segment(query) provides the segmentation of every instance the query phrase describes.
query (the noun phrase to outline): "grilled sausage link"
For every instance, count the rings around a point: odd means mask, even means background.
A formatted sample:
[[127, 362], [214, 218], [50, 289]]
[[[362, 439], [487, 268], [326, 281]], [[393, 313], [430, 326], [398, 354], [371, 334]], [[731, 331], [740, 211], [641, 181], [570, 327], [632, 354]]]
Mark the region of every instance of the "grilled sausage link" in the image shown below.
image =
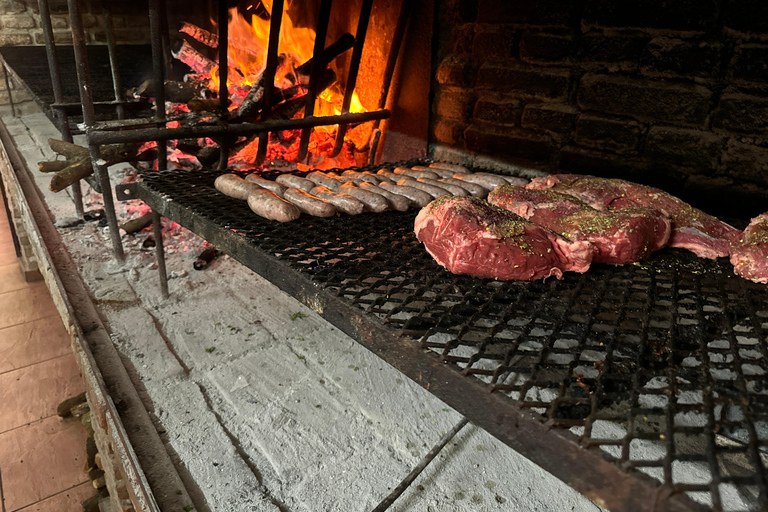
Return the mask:
[[483, 173], [461, 174], [457, 173], [453, 178], [459, 179], [480, 185], [489, 190], [492, 190], [497, 187], [502, 185], [509, 184], [506, 180], [497, 175], [487, 173]]
[[434, 198], [429, 194], [421, 190], [405, 185], [401, 185], [391, 182], [382, 182], [379, 186], [383, 189], [395, 194], [406, 197], [413, 206], [418, 208], [422, 208], [430, 203]]
[[216, 190], [230, 197], [242, 200], [247, 200], [251, 192], [263, 188], [258, 185], [245, 180], [234, 174], [224, 174], [218, 177], [217, 177], [214, 183]]
[[245, 177], [245, 180], [255, 183], [263, 188], [274, 192], [277, 196], [282, 198], [285, 191], [287, 187], [273, 181], [265, 179], [261, 177], [256, 174], [250, 174]]
[[339, 189], [339, 191], [348, 194], [364, 203], [366, 207], [366, 210], [378, 213], [386, 211], [390, 208], [390, 203], [383, 196], [370, 191], [361, 189], [352, 183], [344, 183]]
[[470, 170], [465, 167], [461, 165], [441, 162], [435, 162], [429, 165], [429, 167], [432, 168], [444, 169], [449, 171], [453, 171], [455, 173], [470, 173]]
[[363, 212], [365, 208], [365, 206], [362, 202], [347, 194], [342, 192], [335, 192], [324, 186], [315, 186], [310, 192], [310, 194], [318, 198], [326, 201], [332, 204], [340, 211], [352, 215], [357, 215]]
[[298, 188], [291, 187], [285, 191], [284, 198], [296, 206], [302, 212], [317, 217], [330, 217], [336, 214], [336, 208], [330, 203], [309, 194], [308, 192]]
[[363, 190], [367, 190], [381, 195], [389, 201], [395, 211], [407, 211], [410, 206], [410, 202], [406, 197], [394, 194], [376, 185], [364, 182], [359, 185]]
[[452, 195], [445, 188], [430, 185], [410, 178], [406, 178], [401, 180], [396, 184], [408, 186], [419, 189], [427, 193], [435, 199], [448, 195]]
[[298, 188], [307, 192], [313, 188], [314, 188], [315, 184], [310, 180], [289, 174], [281, 174], [277, 176], [276, 181], [277, 182], [287, 187]]
[[451, 195], [458, 196], [466, 196], [470, 195], [464, 188], [454, 185], [436, 180], [425, 178], [419, 178], [417, 181], [430, 185], [446, 189]]
[[298, 219], [300, 215], [300, 210], [295, 206], [277, 196], [274, 192], [264, 189], [259, 189], [252, 192], [248, 197], [248, 204], [252, 211], [258, 215], [267, 219], [282, 222], [286, 222]]
[[481, 186], [467, 181], [456, 179], [451, 177], [449, 178], [444, 178], [437, 181], [439, 182], [449, 184], [461, 187], [463, 188], [473, 196], [476, 197], [483, 198], [487, 197], [487, 196], [490, 191]]
[[430, 171], [420, 170], [415, 170], [411, 168], [405, 167], [397, 167], [394, 169], [394, 173], [401, 176], [405, 176], [410, 177], [416, 179], [423, 177], [436, 179], [440, 176]]
[[333, 191], [337, 191], [342, 184], [342, 182], [335, 177], [329, 175], [318, 171], [315, 171], [308, 174], [306, 178], [314, 183], [319, 186], [323, 186]]

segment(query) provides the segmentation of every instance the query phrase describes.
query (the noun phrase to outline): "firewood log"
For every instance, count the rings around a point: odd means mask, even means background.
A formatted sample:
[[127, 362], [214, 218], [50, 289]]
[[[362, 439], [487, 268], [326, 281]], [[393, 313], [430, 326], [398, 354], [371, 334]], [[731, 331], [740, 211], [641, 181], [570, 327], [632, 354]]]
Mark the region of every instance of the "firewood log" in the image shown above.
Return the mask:
[[[65, 157], [65, 166], [52, 177], [49, 187], [51, 191], [58, 192], [84, 178], [93, 174], [93, 168], [88, 148], [56, 139], [49, 139], [49, 147], [58, 154]], [[138, 154], [139, 144], [116, 144], [101, 146], [101, 156], [107, 166], [121, 162], [144, 161], [156, 159], [156, 150], [151, 149]], [[51, 162], [38, 162], [39, 170], [49, 169]], [[54, 161], [56, 167], [61, 165], [60, 161]]]
[[[165, 100], [175, 103], [186, 103], [195, 98], [205, 98], [210, 92], [205, 83], [199, 82], [182, 82], [169, 80], [164, 82]], [[151, 98], [155, 96], [155, 85], [154, 80], [145, 80], [136, 90], [136, 95], [145, 98]]]

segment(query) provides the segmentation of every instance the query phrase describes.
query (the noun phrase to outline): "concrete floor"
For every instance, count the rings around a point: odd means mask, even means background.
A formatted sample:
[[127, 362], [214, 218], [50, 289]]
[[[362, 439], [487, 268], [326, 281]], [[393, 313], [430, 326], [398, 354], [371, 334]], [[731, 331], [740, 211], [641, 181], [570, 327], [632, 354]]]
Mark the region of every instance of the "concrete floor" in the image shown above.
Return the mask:
[[43, 281], [27, 283], [17, 261], [5, 208], [0, 201], [0, 495], [4, 512], [73, 512], [82, 509], [80, 503], [95, 493], [85, 470], [87, 430], [77, 419], [60, 419], [56, 413], [57, 404], [84, 391], [78, 368], [70, 349], [70, 340]]

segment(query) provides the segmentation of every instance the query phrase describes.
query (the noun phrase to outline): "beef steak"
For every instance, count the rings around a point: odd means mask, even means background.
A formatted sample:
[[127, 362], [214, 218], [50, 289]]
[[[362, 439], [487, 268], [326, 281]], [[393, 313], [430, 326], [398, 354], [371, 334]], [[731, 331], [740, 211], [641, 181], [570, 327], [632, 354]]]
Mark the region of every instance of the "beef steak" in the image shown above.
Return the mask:
[[415, 221], [415, 234], [436, 261], [453, 273], [506, 280], [532, 280], [554, 276], [561, 279], [564, 271], [585, 272], [590, 266], [592, 255], [591, 245], [584, 241], [572, 242], [547, 229], [529, 222], [514, 214], [478, 198], [446, 196], [432, 202], [421, 210]]
[[593, 262], [616, 264], [632, 263], [647, 257], [664, 246], [669, 238], [671, 230], [670, 220], [657, 209], [641, 207], [623, 208], [601, 211], [590, 206], [576, 197], [550, 190], [532, 190], [521, 187], [508, 185], [498, 187], [489, 194], [488, 199], [490, 203], [513, 212], [534, 223], [546, 227], [571, 240], [587, 240], [593, 245]]
[[691, 206], [679, 199], [659, 189], [621, 180], [569, 174], [564, 174], [536, 178], [526, 187], [537, 190], [552, 189], [577, 197], [596, 209], [623, 208], [631, 206], [640, 206], [656, 208], [672, 220], [672, 231], [668, 244], [671, 247], [688, 249], [700, 257], [712, 259], [728, 256], [730, 249], [730, 241], [739, 237], [739, 231], [731, 226]]
[[768, 284], [768, 213], [764, 213], [753, 219], [739, 238], [731, 243], [730, 261], [734, 266], [734, 271], [740, 276], [758, 283]]

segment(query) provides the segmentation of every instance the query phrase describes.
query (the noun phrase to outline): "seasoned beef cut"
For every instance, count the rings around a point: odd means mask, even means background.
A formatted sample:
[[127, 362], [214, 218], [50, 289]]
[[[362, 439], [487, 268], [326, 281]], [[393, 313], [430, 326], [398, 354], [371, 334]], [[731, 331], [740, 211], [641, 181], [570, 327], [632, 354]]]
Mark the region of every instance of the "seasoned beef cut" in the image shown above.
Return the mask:
[[731, 251], [730, 260], [734, 267], [734, 271], [740, 276], [758, 283], [768, 284], [768, 213], [764, 213], [753, 219], [744, 231], [740, 238], [731, 243]]
[[421, 210], [415, 221], [415, 232], [418, 239], [423, 242], [427, 250], [439, 264], [453, 273], [506, 280], [532, 280], [554, 276], [561, 279], [564, 271], [585, 272], [589, 268], [592, 256], [591, 244], [584, 241], [572, 242], [543, 227], [535, 225], [508, 211], [492, 205], [481, 199], [470, 197], [446, 196], [432, 202]]
[[604, 212], [591, 207], [576, 197], [550, 190], [530, 190], [523, 187], [509, 185], [497, 187], [488, 196], [489, 202], [519, 215], [533, 223], [546, 227], [571, 240], [587, 240], [593, 245], [593, 262], [616, 264], [632, 263], [647, 257], [664, 246], [669, 238], [671, 230], [670, 220], [658, 210], [651, 208], [637, 207], [614, 209]]
[[634, 206], [652, 207], [658, 209], [672, 220], [672, 233], [668, 242], [668, 246], [687, 249], [700, 257], [712, 259], [728, 256], [730, 242], [738, 238], [740, 232], [731, 226], [691, 206], [679, 199], [659, 189], [620, 180], [577, 175], [563, 174], [536, 178], [526, 187], [535, 190], [551, 189], [577, 197], [594, 208], [601, 210]]

